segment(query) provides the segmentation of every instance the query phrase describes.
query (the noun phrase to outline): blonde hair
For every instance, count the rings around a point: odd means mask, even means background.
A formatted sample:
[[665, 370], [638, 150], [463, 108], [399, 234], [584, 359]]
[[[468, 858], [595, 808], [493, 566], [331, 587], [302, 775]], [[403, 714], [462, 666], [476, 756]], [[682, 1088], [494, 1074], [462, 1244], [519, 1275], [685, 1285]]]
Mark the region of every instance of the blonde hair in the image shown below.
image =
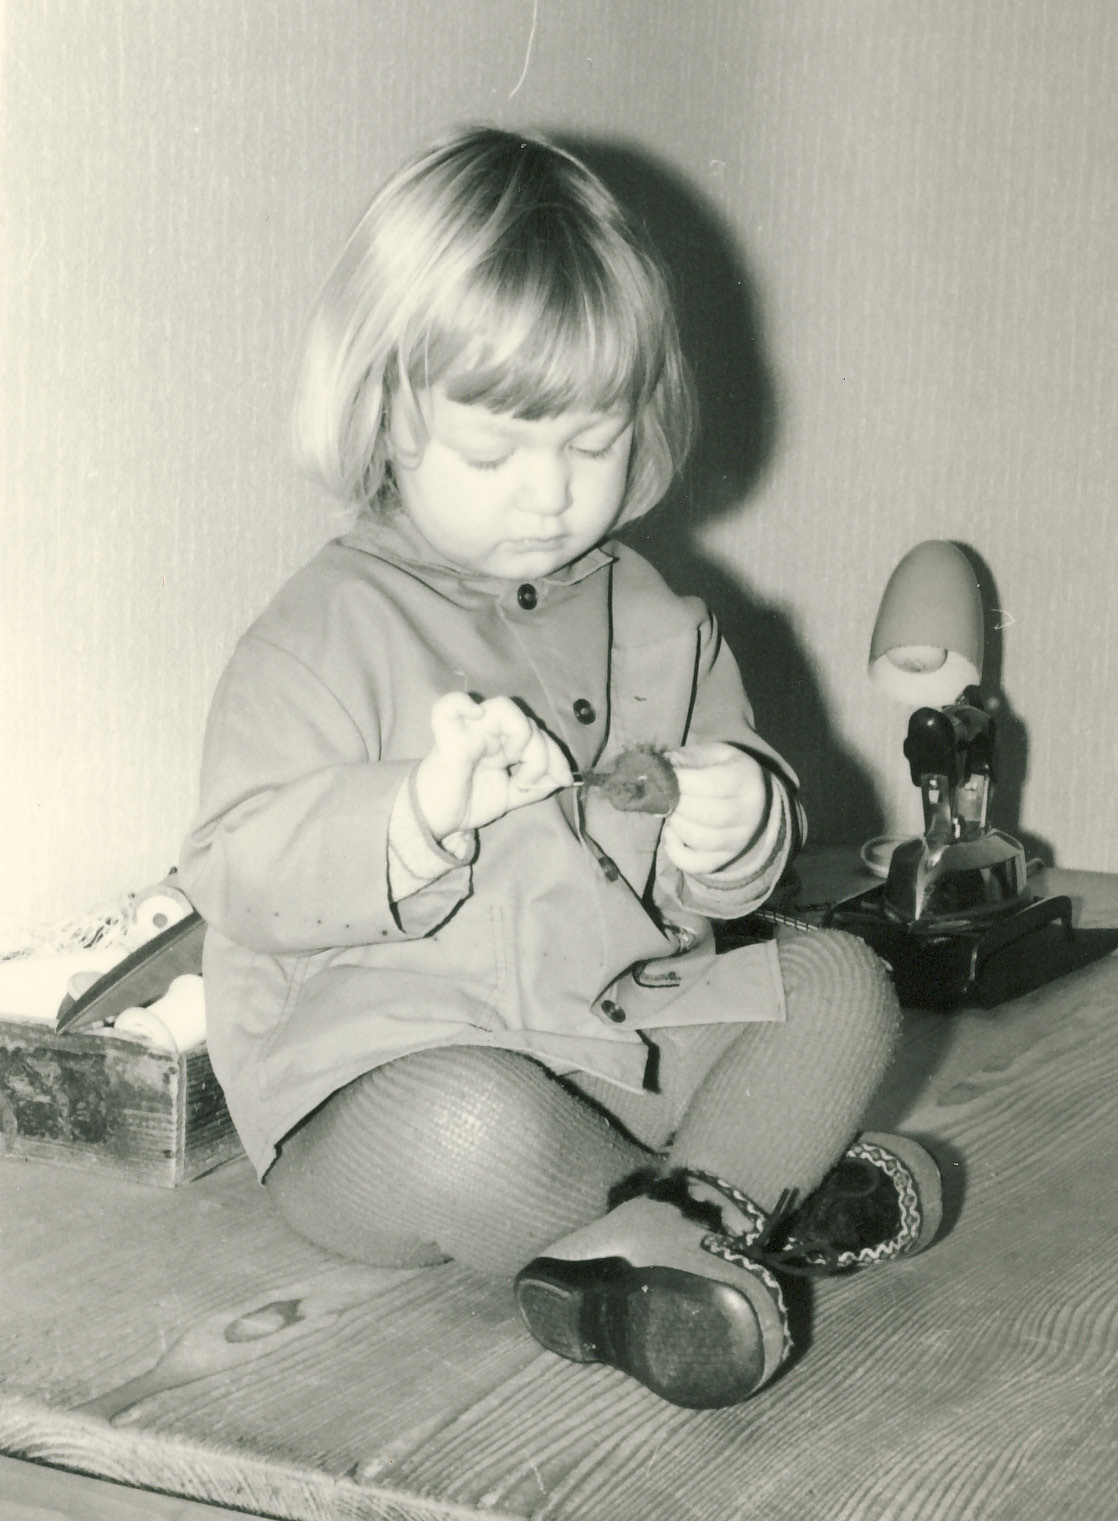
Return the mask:
[[440, 382], [452, 399], [534, 419], [573, 410], [629, 409], [634, 421], [634, 439], [622, 519], [631, 521], [656, 503], [679, 471], [690, 447], [694, 422], [692, 391], [662, 266], [608, 190], [577, 158], [545, 140], [481, 126], [439, 142], [407, 165], [380, 190], [356, 226], [320, 293], [306, 332], [293, 416], [295, 458], [306, 473], [343, 502], [382, 506], [393, 497], [386, 431], [392, 411], [402, 407], [416, 439], [426, 438], [415, 393]]

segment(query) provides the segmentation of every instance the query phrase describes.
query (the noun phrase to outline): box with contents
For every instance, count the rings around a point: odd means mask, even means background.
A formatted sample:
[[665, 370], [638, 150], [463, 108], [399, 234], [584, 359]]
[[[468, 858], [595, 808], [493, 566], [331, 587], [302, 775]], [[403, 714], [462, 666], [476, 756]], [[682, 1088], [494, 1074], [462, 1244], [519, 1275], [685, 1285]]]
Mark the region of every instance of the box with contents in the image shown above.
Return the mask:
[[0, 1017], [0, 1150], [8, 1157], [43, 1160], [81, 1168], [112, 1172], [154, 1185], [173, 1186], [190, 1180], [243, 1153], [203, 1042], [183, 1051], [159, 1049], [146, 1041], [103, 1028], [58, 1032], [43, 1024]]
[[205, 924], [180, 889], [174, 871], [154, 886], [118, 904], [42, 934], [0, 956], [0, 1154], [111, 1173], [168, 1187], [186, 1182], [243, 1153], [207, 1053], [202, 964]]

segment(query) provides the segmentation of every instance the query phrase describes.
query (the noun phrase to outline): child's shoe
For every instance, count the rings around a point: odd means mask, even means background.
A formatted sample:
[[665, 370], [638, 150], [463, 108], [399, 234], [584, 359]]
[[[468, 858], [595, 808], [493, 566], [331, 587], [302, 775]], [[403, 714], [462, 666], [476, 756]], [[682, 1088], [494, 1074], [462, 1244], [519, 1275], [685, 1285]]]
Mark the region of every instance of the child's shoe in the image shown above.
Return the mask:
[[645, 1196], [628, 1200], [597, 1221], [567, 1236], [519, 1272], [515, 1284], [518, 1305], [529, 1331], [544, 1347], [574, 1361], [607, 1363], [622, 1370], [671, 1403], [692, 1408], [724, 1407], [745, 1400], [772, 1377], [791, 1350], [786, 1306], [776, 1277], [763, 1265], [733, 1250], [733, 1240], [680, 1213], [667, 1202]]
[[663, 1398], [684, 1407], [711, 1408], [740, 1403], [762, 1387], [788, 1358], [792, 1349], [786, 1304], [778, 1276], [811, 1277], [841, 1272], [921, 1251], [933, 1241], [942, 1219], [941, 1177], [932, 1155], [909, 1137], [865, 1133], [852, 1145], [819, 1186], [798, 1208], [787, 1193], [769, 1216], [727, 1180], [693, 1170], [677, 1170], [646, 1185], [642, 1196], [631, 1198], [598, 1221], [566, 1237], [519, 1272], [515, 1286], [520, 1311], [530, 1332], [544, 1347], [572, 1360], [605, 1362], [631, 1375]]
[[765, 1257], [771, 1267], [794, 1273], [820, 1274], [840, 1272], [888, 1261], [924, 1250], [934, 1241], [942, 1222], [942, 1178], [936, 1161], [920, 1143], [906, 1136], [864, 1132], [807, 1198], [768, 1232]]
[[733, 1219], [732, 1233], [751, 1256], [775, 1272], [796, 1277], [827, 1276], [886, 1262], [927, 1249], [937, 1235], [942, 1221], [942, 1178], [933, 1156], [918, 1142], [906, 1136], [865, 1132], [847, 1150], [812, 1194], [798, 1204], [794, 1193], [786, 1193], [768, 1217], [727, 1180], [695, 1170], [674, 1170], [649, 1186], [651, 1197], [668, 1200], [697, 1218], [711, 1206], [698, 1201], [720, 1201], [722, 1220]]

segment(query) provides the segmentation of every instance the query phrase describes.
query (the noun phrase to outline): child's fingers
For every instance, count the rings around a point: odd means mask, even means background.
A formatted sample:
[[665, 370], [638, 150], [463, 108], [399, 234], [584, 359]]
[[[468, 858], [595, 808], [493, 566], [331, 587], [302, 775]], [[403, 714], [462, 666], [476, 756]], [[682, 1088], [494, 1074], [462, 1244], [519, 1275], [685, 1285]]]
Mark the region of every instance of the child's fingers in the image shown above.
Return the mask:
[[701, 770], [695, 769], [679, 768], [676, 772], [681, 797], [697, 800], [714, 802], [739, 795], [747, 784], [749, 778], [735, 766], [715, 766]]
[[519, 763], [538, 728], [524, 711], [510, 698], [500, 696], [483, 701], [479, 706], [480, 720], [488, 744], [487, 755], [497, 764], [510, 767]]
[[516, 791], [539, 796], [571, 784], [572, 778], [569, 764], [559, 747], [551, 737], [536, 726], [519, 760], [512, 768], [511, 783]]
[[748, 819], [726, 828], [694, 824], [674, 814], [665, 826], [665, 844], [670, 858], [683, 869], [701, 874], [718, 870], [743, 854], [757, 838], [760, 820]]
[[704, 753], [709, 763], [701, 765], [676, 764], [680, 795], [673, 817], [682, 826], [752, 834], [759, 825], [768, 807], [769, 789], [764, 770], [754, 758], [727, 745], [694, 747]]
[[679, 783], [680, 800], [665, 826], [664, 846], [670, 860], [682, 870], [699, 876], [716, 871], [747, 850], [762, 827], [768, 807], [768, 784], [763, 769], [754, 758], [727, 744], [688, 746], [672, 757]]
[[474, 762], [489, 761], [496, 765], [508, 766], [518, 760], [535, 727], [527, 716], [511, 699], [500, 697], [478, 701], [465, 692], [455, 691], [437, 699], [431, 710], [431, 724], [436, 746], [445, 754]]
[[432, 706], [431, 715], [432, 726], [445, 725], [477, 717], [485, 705], [473, 697], [470, 693], [459, 690], [452, 690], [437, 698]]
[[686, 746], [667, 755], [675, 769], [681, 793], [688, 796], [715, 798], [733, 796], [753, 783], [763, 781], [763, 770], [753, 757], [730, 745], [720, 742]]
[[687, 847], [700, 852], [717, 851], [725, 855], [734, 854], [743, 849], [756, 832], [756, 821], [739, 819], [727, 825], [698, 822], [678, 814], [671, 815], [670, 826], [674, 835]]
[[442, 795], [434, 796], [430, 764], [421, 773], [421, 798], [429, 823], [434, 815], [442, 820], [454, 811], [456, 820], [477, 827], [510, 810], [540, 800], [572, 782], [569, 764], [557, 743], [512, 699], [502, 696], [478, 701], [461, 692], [447, 694], [433, 705], [431, 717], [436, 753], [460, 780], [452, 790], [463, 795], [456, 813]]
[[445, 694], [436, 700], [431, 709], [430, 722], [436, 748], [445, 754], [464, 759], [475, 759], [486, 752], [487, 741], [484, 726], [484, 706], [465, 692], [455, 691]]
[[697, 771], [705, 770], [715, 765], [744, 756], [744, 752], [734, 746], [722, 741], [692, 742], [665, 752], [667, 758], [677, 770], [687, 769]]
[[542, 734], [537, 729], [528, 739], [518, 759], [512, 762], [509, 769], [513, 788], [519, 791], [531, 792], [547, 773], [550, 759]]
[[729, 795], [712, 797], [687, 793], [681, 789], [680, 799], [671, 817], [694, 826], [716, 829], [732, 828], [751, 819], [755, 820], [763, 804], [763, 794], [748, 797], [737, 791]]
[[522, 791], [537, 791], [541, 786], [547, 791], [570, 784], [572, 779], [569, 766], [559, 746], [516, 702], [506, 697], [498, 697], [482, 702], [483, 723], [491, 744], [490, 755], [494, 763], [509, 768], [515, 786]]
[[671, 862], [685, 873], [694, 876], [708, 875], [720, 869], [738, 852], [724, 848], [702, 849], [684, 840], [673, 823], [669, 821], [665, 824], [662, 836], [662, 846]]

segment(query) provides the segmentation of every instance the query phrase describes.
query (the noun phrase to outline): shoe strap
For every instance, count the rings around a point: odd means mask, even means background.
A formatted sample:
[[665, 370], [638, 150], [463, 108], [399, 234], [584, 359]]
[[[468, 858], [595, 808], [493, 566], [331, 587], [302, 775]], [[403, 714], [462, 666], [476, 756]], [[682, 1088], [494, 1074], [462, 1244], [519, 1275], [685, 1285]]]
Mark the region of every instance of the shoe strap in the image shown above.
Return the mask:
[[[737, 1186], [718, 1175], [693, 1168], [676, 1169], [651, 1183], [646, 1190], [650, 1197], [672, 1203], [685, 1217], [707, 1226], [708, 1233], [699, 1243], [706, 1251], [739, 1265], [752, 1264], [770, 1273], [777, 1272], [799, 1277], [816, 1277], [835, 1271], [835, 1251], [824, 1242], [810, 1242], [811, 1261], [805, 1261], [804, 1243], [797, 1241], [777, 1247], [773, 1240], [798, 1207], [799, 1195], [795, 1189], [784, 1190], [771, 1213], [763, 1210]], [[690, 1185], [700, 1183], [720, 1194], [735, 1207], [746, 1222], [744, 1229], [729, 1230], [719, 1204], [695, 1196]]]
[[[796, 1189], [784, 1190], [773, 1211], [767, 1213], [727, 1178], [697, 1169], [677, 1169], [645, 1186], [641, 1191], [674, 1204], [686, 1217], [706, 1225], [709, 1233], [700, 1243], [709, 1252], [741, 1264], [745, 1259], [768, 1270], [790, 1276], [813, 1278], [889, 1260], [918, 1248], [923, 1219], [916, 1183], [908, 1167], [893, 1152], [860, 1137], [844, 1152], [845, 1159], [860, 1162], [886, 1178], [893, 1189], [900, 1215], [900, 1227], [892, 1236], [857, 1250], [839, 1250], [826, 1234], [812, 1225], [810, 1208], [803, 1208]], [[744, 1229], [728, 1230], [719, 1204], [695, 1197], [690, 1185], [697, 1181], [732, 1203], [746, 1223]]]

